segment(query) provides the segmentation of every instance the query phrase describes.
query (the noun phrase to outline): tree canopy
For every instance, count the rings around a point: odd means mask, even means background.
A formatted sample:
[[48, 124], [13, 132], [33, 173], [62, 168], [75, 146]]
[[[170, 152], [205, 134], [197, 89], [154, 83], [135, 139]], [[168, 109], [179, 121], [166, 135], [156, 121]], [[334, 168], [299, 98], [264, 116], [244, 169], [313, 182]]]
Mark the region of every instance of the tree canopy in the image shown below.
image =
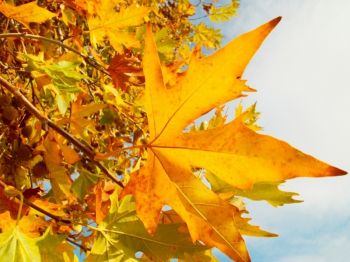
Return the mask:
[[[278, 186], [288, 179], [299, 177], [319, 177], [345, 175], [345, 171], [329, 165], [294, 148], [285, 142], [261, 133], [257, 121], [259, 116], [255, 104], [245, 109], [238, 104], [233, 121], [228, 121], [224, 109], [225, 103], [242, 97], [254, 91], [241, 77], [247, 65], [257, 50], [282, 18], [278, 17], [238, 37], [221, 48], [221, 31], [212, 27], [205, 21], [224, 22], [235, 16], [239, 5], [237, 0], [229, 2], [212, 1], [92, 0], [44, 0], [29, 2], [24, 0], [0, 1], [0, 146], [0, 257], [9, 261], [120, 261], [167, 261], [175, 257], [180, 261], [218, 261], [211, 253], [214, 246], [236, 261], [251, 261], [243, 236], [273, 237], [277, 235], [250, 224], [243, 199], [264, 200], [274, 206], [302, 202], [293, 198], [297, 193], [281, 191]], [[215, 113], [208, 121], [194, 121], [213, 109]]]

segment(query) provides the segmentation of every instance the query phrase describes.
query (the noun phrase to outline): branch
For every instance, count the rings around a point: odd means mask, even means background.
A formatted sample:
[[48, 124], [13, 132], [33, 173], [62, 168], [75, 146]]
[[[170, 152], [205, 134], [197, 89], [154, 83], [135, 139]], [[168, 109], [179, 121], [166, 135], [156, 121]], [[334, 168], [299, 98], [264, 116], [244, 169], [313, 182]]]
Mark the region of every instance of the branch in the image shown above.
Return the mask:
[[[60, 217], [50, 213], [50, 212], [45, 210], [31, 202], [23, 197], [23, 195], [22, 195], [23, 199], [23, 203], [28, 206], [49, 217], [57, 221], [57, 222], [61, 222], [67, 224], [71, 224], [72, 222], [71, 220], [63, 218]], [[6, 187], [13, 187], [8, 185], [1, 180], [0, 179], [0, 184], [4, 189], [5, 191]], [[22, 201], [21, 196], [18, 195], [18, 193], [15, 197], [19, 200]], [[23, 192], [18, 191], [21, 195], [22, 193]], [[20, 211], [19, 214], [20, 216]], [[17, 219], [18, 221], [18, 218]]]
[[95, 159], [95, 153], [93, 149], [89, 146], [83, 143], [77, 139], [72, 135], [65, 130], [60, 127], [41, 113], [20, 91], [19, 89], [14, 86], [2, 77], [0, 75], [0, 84], [3, 86], [19, 100], [26, 108], [30, 112], [44, 124], [45, 124], [54, 130], [65, 138], [74, 145], [74, 146], [85, 154], [86, 154], [90, 161], [98, 166], [104, 174], [118, 185], [123, 188], [125, 186], [119, 181], [109, 172], [107, 168], [103, 166], [104, 165]]
[[91, 249], [84, 246], [80, 244], [69, 238], [66, 238], [67, 241], [72, 244], [78, 247], [84, 251], [85, 252], [90, 251]]
[[50, 213], [50, 212], [47, 211], [36, 205], [28, 200], [24, 198], [23, 201], [24, 204], [30, 207], [47, 216], [57, 221], [57, 222], [61, 222], [67, 224], [72, 224], [72, 221], [68, 219], [63, 218]]
[[110, 76], [109, 72], [107, 71], [105, 67], [100, 64], [86, 55], [83, 54], [79, 51], [65, 44], [58, 40], [48, 38], [38, 35], [29, 34], [24, 32], [22, 33], [8, 33], [0, 34], [0, 38], [20, 37], [21, 38], [34, 39], [44, 41], [55, 44], [76, 54], [83, 58], [86, 63], [92, 66], [105, 74]]
[[[23, 203], [28, 206], [49, 217], [53, 219], [58, 222], [61, 222], [67, 224], [72, 224], [72, 220], [62, 218], [53, 214], [43, 209], [24, 198], [22, 192], [18, 191], [20, 195], [15, 196], [17, 199], [21, 201], [16, 222], [18, 224], [21, 213], [22, 207], [21, 207]], [[85, 252], [90, 251], [91, 249], [84, 246], [67, 237], [66, 240], [72, 244], [73, 244], [80, 248]], [[5, 189], [8, 185], [2, 181], [0, 179], [0, 185]]]

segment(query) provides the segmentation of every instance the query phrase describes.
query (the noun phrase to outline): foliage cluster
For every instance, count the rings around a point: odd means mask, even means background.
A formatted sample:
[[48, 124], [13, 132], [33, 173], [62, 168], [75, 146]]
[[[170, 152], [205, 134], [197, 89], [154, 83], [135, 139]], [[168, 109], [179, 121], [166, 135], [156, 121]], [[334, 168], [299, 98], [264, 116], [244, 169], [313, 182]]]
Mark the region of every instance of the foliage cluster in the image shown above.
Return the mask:
[[[77, 247], [86, 261], [165, 261], [174, 258], [184, 261], [217, 261], [211, 253], [211, 247], [217, 247], [237, 262], [250, 260], [242, 235], [271, 237], [276, 235], [249, 224], [243, 199], [264, 200], [275, 206], [301, 201], [293, 199], [294, 193], [280, 191], [278, 186], [286, 179], [302, 176], [328, 176], [341, 175], [345, 172], [313, 158], [272, 137], [259, 134], [255, 105], [245, 110], [238, 105], [235, 120], [227, 123], [222, 104], [253, 90], [240, 78], [245, 67], [264, 39], [281, 19], [277, 18], [234, 40], [211, 56], [203, 56], [202, 49], [219, 49], [222, 36], [219, 31], [199, 21], [205, 17], [214, 22], [226, 21], [236, 14], [238, 2], [234, 0], [225, 4], [214, 1], [205, 1], [103, 0], [44, 0], [29, 2], [24, 0], [0, 1], [0, 94], [0, 258], [10, 261], [75, 261], [79, 258], [74, 252]], [[215, 108], [216, 112], [209, 122], [195, 125], [195, 119]]]

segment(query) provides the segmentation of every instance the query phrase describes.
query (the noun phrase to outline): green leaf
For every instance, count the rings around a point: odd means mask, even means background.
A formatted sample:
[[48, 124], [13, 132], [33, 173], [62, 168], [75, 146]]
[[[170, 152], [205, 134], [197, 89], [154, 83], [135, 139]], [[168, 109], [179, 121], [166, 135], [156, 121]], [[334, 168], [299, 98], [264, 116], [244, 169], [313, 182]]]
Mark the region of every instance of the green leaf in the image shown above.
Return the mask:
[[[42, 262], [61, 262], [74, 261], [74, 247], [65, 241], [66, 236], [64, 235], [53, 234], [49, 228], [37, 243], [39, 248]], [[36, 261], [35, 259], [30, 261]]]
[[155, 34], [155, 39], [157, 47], [157, 49], [160, 54], [160, 56], [161, 60], [166, 61], [171, 61], [174, 55], [174, 51], [176, 47], [176, 42], [169, 36], [169, 32], [167, 28], [163, 28]]
[[66, 96], [59, 93], [56, 97], [55, 99], [58, 107], [59, 112], [60, 112], [63, 116], [67, 110], [69, 106], [70, 99]]
[[114, 120], [116, 117], [116, 113], [107, 108], [103, 110], [103, 114], [100, 120], [100, 124], [105, 125], [112, 124]]
[[183, 233], [178, 230], [183, 224], [178, 223], [170, 224], [160, 224], [155, 234], [152, 236], [147, 232], [142, 223], [136, 216], [134, 203], [129, 196], [125, 197], [120, 204], [115, 206], [117, 194], [113, 194], [111, 200], [111, 208], [110, 213], [105, 220], [99, 227], [99, 233], [96, 241], [87, 260], [88, 262], [97, 261], [97, 262], [108, 261], [112, 262], [117, 261], [137, 261], [135, 258], [135, 253], [141, 251], [146, 256], [153, 261], [165, 261], [171, 258], [185, 258], [185, 254], [205, 251], [203, 250], [207, 249], [198, 243], [193, 245], [187, 230]]
[[194, 31], [195, 33], [193, 37], [193, 40], [195, 44], [201, 46], [209, 48], [219, 48], [222, 37], [222, 34], [221, 34], [219, 29], [214, 29], [209, 27], [203, 23], [200, 23], [194, 27]]
[[53, 84], [60, 91], [64, 93], [74, 93], [82, 91], [76, 86], [80, 81], [84, 79], [89, 79], [89, 77], [78, 72], [77, 67], [79, 66], [79, 62], [74, 62], [62, 60], [55, 63], [49, 61], [45, 61], [42, 53], [37, 56], [28, 54], [23, 54], [27, 61], [28, 65], [28, 71], [36, 71], [47, 74], [50, 77]]
[[24, 166], [20, 166], [16, 168], [15, 173], [15, 181], [16, 187], [22, 190], [31, 188], [31, 182], [29, 173], [28, 169], [23, 167]]
[[59, 61], [58, 63], [54, 63], [46, 66], [42, 69], [47, 75], [51, 77], [53, 83], [60, 91], [70, 93], [75, 93], [81, 91], [77, 86], [78, 82], [84, 79], [88, 79], [88, 77], [76, 71], [78, 64], [73, 62], [67, 61]]
[[43, 237], [37, 238], [32, 238], [28, 237], [20, 230], [18, 226], [16, 226], [11, 230], [6, 231], [0, 235], [0, 255], [1, 261], [11, 261], [30, 262], [34, 261], [41, 262], [41, 258], [39, 249], [38, 242]]
[[209, 19], [214, 22], [224, 22], [230, 20], [232, 17], [237, 15], [237, 10], [239, 6], [239, 2], [237, 0], [233, 0], [232, 3], [218, 7], [214, 7], [216, 6], [212, 5], [210, 11]]
[[274, 206], [281, 206], [285, 204], [289, 204], [302, 202], [302, 200], [297, 200], [292, 197], [297, 195], [297, 193], [282, 191], [278, 189], [279, 185], [285, 181], [275, 182], [264, 182], [256, 183], [251, 190], [242, 190], [234, 187], [226, 183], [213, 174], [207, 171], [206, 177], [211, 185], [213, 191], [217, 193], [225, 193], [229, 192], [236, 196], [240, 196], [259, 201], [264, 200]]
[[47, 61], [44, 60], [43, 53], [38, 54], [37, 56], [28, 54], [22, 54], [27, 61], [28, 66], [27, 70], [31, 72], [35, 71], [46, 74], [48, 76], [49, 76], [53, 85], [55, 93], [57, 94], [55, 98], [59, 111], [63, 115], [65, 114], [68, 108], [70, 103], [76, 98], [76, 94], [82, 90], [78, 86], [79, 82], [84, 79], [89, 79], [89, 77], [78, 72], [77, 69], [80, 63], [76, 61], [74, 62], [63, 60], [57, 62]]
[[86, 170], [79, 170], [79, 176], [73, 183], [71, 187], [71, 189], [76, 196], [81, 200], [83, 200], [85, 196], [88, 192], [92, 185], [94, 185], [97, 181], [99, 177], [99, 176], [89, 172]]

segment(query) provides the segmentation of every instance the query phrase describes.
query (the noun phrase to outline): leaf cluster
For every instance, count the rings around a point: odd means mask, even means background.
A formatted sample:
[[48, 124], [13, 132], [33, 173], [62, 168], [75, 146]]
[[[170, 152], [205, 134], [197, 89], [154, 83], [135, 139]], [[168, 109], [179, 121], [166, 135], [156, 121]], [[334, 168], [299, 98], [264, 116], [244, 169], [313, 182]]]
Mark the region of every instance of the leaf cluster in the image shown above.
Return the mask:
[[[292, 197], [297, 193], [280, 191], [278, 187], [284, 180], [301, 176], [328, 176], [341, 175], [345, 172], [309, 156], [274, 138], [260, 134], [255, 106], [245, 109], [237, 107], [235, 120], [228, 122], [222, 105], [253, 90], [241, 78], [245, 67], [265, 38], [281, 19], [275, 19], [238, 38], [211, 56], [205, 56], [201, 49], [220, 48], [221, 32], [204, 23], [207, 17], [214, 22], [223, 22], [236, 15], [238, 0], [224, 5], [217, 1], [116, 0], [47, 0], [33, 1], [0, 1], [0, 150], [0, 257], [13, 261], [77, 261], [76, 248], [87, 261], [167, 261], [175, 257], [180, 261], [216, 261], [210, 250], [215, 246], [236, 261], [250, 261], [242, 235], [271, 237], [277, 236], [249, 223], [243, 198], [266, 201], [275, 206], [299, 202]], [[208, 122], [194, 124], [196, 119], [216, 107], [215, 113]]]

